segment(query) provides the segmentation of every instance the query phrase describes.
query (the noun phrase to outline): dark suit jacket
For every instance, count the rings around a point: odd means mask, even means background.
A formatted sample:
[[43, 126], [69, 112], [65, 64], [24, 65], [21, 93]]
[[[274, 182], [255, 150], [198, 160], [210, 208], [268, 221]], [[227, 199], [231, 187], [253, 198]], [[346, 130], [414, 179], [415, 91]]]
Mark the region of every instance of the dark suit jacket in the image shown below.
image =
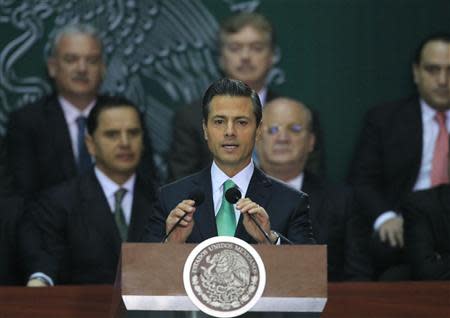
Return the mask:
[[17, 248], [16, 230], [19, 220], [23, 213], [23, 200], [18, 197], [9, 197], [7, 198], [0, 198], [0, 285], [16, 285], [23, 284], [23, 280], [21, 276]]
[[[68, 128], [60, 104], [56, 95], [52, 95], [43, 98], [36, 102], [11, 113], [7, 130], [7, 146], [9, 166], [13, 175], [13, 186], [18, 193], [27, 197], [33, 197], [39, 192], [61, 183], [77, 175], [77, 169]], [[154, 178], [156, 174], [152, 157], [150, 139], [144, 134], [145, 149], [140, 167], [142, 177]], [[99, 96], [98, 101], [107, 99], [107, 96]]]
[[[286, 236], [293, 242], [303, 244], [314, 244], [308, 212], [308, 198], [306, 194], [292, 189], [281, 183], [267, 176], [256, 168], [254, 172], [249, 185], [246, 196], [255, 202], [264, 207], [269, 215], [272, 229]], [[187, 198], [193, 190], [197, 189], [205, 193], [205, 201], [197, 207], [194, 217], [195, 223], [192, 233], [187, 239], [187, 243], [199, 243], [209, 238], [217, 236], [217, 230], [212, 195], [210, 168], [208, 167], [198, 173], [162, 187], [159, 192], [157, 203], [146, 233], [144, 240], [152, 242], [161, 242], [165, 234], [165, 221], [170, 212], [178, 203]], [[256, 243], [246, 231], [242, 223], [242, 215], [238, 223], [235, 236], [250, 243]]]
[[412, 265], [414, 278], [422, 280], [450, 280], [450, 185], [443, 185], [438, 187], [413, 193], [409, 197], [402, 205], [401, 209], [404, 213], [405, 223], [405, 244], [408, 258]]
[[314, 237], [318, 244], [327, 244], [328, 264], [328, 281], [356, 280], [371, 280], [373, 274], [371, 264], [371, 260], [368, 253], [368, 241], [369, 235], [368, 226], [364, 227], [364, 223], [360, 214], [356, 212], [357, 207], [351, 191], [349, 188], [338, 187], [329, 185], [319, 177], [305, 170], [302, 190], [310, 197], [310, 216]]
[[[212, 161], [212, 157], [204, 137], [202, 123], [203, 119], [201, 101], [197, 101], [176, 111], [173, 122], [173, 129], [172, 142], [168, 159], [169, 179], [173, 181], [180, 178], [197, 172], [210, 165]], [[325, 154], [323, 146], [323, 136], [319, 121], [318, 115], [314, 111], [313, 129], [316, 135], [316, 143], [314, 151], [310, 155], [307, 165], [312, 171], [323, 173], [325, 172]], [[267, 92], [266, 102], [268, 102], [279, 96], [270, 89]]]
[[[37, 272], [42, 272], [50, 276], [56, 284], [67, 283], [75, 284], [102, 283], [113, 283], [116, 275], [117, 266], [120, 253], [121, 241], [115, 221], [103, 191], [93, 171], [46, 191], [38, 201], [27, 211], [20, 230], [23, 259], [27, 264], [27, 275]], [[153, 187], [143, 182], [138, 177], [135, 184], [132, 208], [132, 214], [127, 241], [134, 242], [140, 241], [151, 212], [154, 195]], [[36, 233], [40, 234], [42, 239], [42, 247], [34, 245]]]
[[412, 191], [419, 172], [422, 153], [422, 125], [420, 104], [417, 96], [407, 99], [379, 106], [372, 109], [366, 114], [361, 135], [358, 143], [350, 169], [349, 181], [355, 188], [356, 194], [369, 221], [372, 225], [376, 218], [383, 212], [396, 209], [402, 198]]

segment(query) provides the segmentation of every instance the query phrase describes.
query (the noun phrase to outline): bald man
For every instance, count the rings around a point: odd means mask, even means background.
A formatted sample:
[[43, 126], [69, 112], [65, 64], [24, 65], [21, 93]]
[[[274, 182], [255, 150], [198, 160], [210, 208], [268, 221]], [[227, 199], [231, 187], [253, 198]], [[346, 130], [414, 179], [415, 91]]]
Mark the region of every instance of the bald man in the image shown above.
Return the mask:
[[304, 169], [308, 158], [314, 148], [315, 136], [312, 130], [313, 125], [311, 111], [302, 103], [293, 99], [280, 97], [268, 102], [263, 110], [263, 123], [261, 136], [257, 143], [257, 150], [260, 161], [261, 167], [267, 174], [288, 184], [289, 186], [307, 193], [310, 197], [310, 216], [316, 241], [320, 244], [328, 244], [328, 277], [330, 281], [355, 280], [370, 280], [372, 275], [370, 262], [367, 253], [367, 240], [364, 236], [365, 232], [360, 225], [359, 215], [354, 212], [356, 208], [352, 199], [352, 192], [347, 188], [330, 186], [323, 180], [316, 175]]

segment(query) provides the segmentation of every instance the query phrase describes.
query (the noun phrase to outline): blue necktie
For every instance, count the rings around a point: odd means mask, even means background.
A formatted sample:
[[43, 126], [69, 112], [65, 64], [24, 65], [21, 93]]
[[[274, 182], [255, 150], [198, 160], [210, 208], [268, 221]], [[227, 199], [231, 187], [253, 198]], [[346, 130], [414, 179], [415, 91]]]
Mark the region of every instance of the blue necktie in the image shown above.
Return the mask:
[[78, 173], [82, 173], [88, 170], [91, 166], [92, 165], [91, 158], [87, 150], [85, 142], [86, 119], [84, 116], [79, 116], [76, 120], [77, 125], [78, 129], [78, 159], [77, 163], [78, 167]]

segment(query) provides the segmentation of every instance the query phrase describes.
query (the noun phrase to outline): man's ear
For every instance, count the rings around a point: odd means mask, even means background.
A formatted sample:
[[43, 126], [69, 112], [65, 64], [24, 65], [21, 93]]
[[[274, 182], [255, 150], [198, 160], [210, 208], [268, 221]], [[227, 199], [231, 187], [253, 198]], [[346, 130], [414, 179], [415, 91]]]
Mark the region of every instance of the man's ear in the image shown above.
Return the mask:
[[256, 130], [255, 141], [257, 141], [261, 139], [262, 129], [263, 121], [261, 120], [259, 125], [258, 125]]
[[50, 77], [53, 78], [56, 76], [56, 61], [54, 57], [49, 57], [47, 61], [47, 70]]
[[205, 121], [203, 119], [202, 123], [204, 138], [206, 141], [208, 140], [207, 129]]
[[314, 133], [310, 133], [309, 139], [308, 142], [308, 153], [311, 153], [314, 149], [316, 141], [316, 137]]
[[419, 66], [420, 65], [418, 65], [414, 63], [413, 62], [412, 67], [413, 79], [415, 84], [419, 83], [418, 82], [419, 70], [418, 71]]
[[85, 142], [87, 149], [89, 153], [92, 157], [95, 157], [96, 153], [94, 140], [90, 134], [86, 134], [85, 137]]

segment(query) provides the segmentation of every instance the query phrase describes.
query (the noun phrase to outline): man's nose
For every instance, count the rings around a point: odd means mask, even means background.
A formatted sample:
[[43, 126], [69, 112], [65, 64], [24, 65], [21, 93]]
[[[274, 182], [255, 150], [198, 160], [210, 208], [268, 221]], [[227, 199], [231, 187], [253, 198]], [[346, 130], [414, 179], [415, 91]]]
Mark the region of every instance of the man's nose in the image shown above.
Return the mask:
[[278, 132], [276, 136], [278, 141], [285, 141], [289, 140], [290, 136], [290, 135], [286, 127], [280, 127]]
[[130, 138], [127, 133], [123, 132], [125, 133], [121, 133], [120, 138], [120, 144], [123, 146], [128, 146], [130, 142]]
[[80, 58], [78, 62], [77, 63], [77, 69], [80, 71], [86, 71], [87, 69], [87, 61], [84, 59]]
[[249, 59], [251, 56], [251, 51], [250, 47], [246, 46], [245, 46], [241, 48], [241, 53], [240, 51], [241, 58], [245, 59]]
[[226, 128], [225, 135], [227, 136], [231, 136], [235, 135], [235, 126], [233, 122], [231, 121], [227, 123]]

